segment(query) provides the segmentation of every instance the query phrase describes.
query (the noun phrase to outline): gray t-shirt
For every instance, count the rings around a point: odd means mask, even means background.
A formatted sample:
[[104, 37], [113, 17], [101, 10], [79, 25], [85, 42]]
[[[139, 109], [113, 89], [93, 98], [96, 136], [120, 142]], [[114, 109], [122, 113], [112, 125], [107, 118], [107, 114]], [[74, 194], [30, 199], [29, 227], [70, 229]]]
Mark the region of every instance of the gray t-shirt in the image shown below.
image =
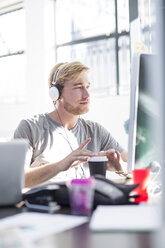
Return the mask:
[[[88, 138], [91, 137], [91, 141], [86, 148], [96, 153], [102, 151], [110, 149], [114, 149], [122, 153], [123, 149], [119, 144], [105, 128], [96, 122], [85, 120], [79, 117], [77, 124], [70, 130], [64, 129], [64, 127], [50, 118], [47, 114], [39, 114], [30, 119], [22, 120], [18, 126], [14, 133], [14, 139], [20, 138], [27, 139], [29, 143], [25, 167], [35, 167], [43, 165], [43, 164], [56, 162], [61, 160], [65, 157], [75, 149], [83, 142]], [[70, 169], [66, 172], [59, 173], [58, 177], [62, 178], [69, 177], [75, 177], [75, 172], [76, 174], [82, 176], [85, 172], [86, 176], [90, 173], [87, 170], [87, 163], [85, 163], [77, 169], [74, 168]]]

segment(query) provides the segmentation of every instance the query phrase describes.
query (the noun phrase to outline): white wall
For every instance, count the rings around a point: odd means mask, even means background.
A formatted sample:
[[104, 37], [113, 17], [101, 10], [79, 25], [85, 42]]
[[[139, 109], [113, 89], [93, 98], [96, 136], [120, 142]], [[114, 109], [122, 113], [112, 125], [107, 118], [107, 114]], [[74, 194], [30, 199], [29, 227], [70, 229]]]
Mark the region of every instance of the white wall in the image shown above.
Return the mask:
[[[51, 107], [51, 103], [47, 96], [48, 87], [47, 83], [48, 73], [50, 69], [54, 64], [55, 59], [54, 50], [54, 31], [54, 27], [53, 25], [54, 21], [53, 12], [54, 14], [53, 1], [49, 0], [24, 0], [25, 11], [26, 25], [26, 49], [25, 53], [26, 57], [26, 69], [27, 91], [27, 101], [23, 104], [1, 104], [0, 108], [1, 118], [0, 133], [0, 137], [8, 137], [11, 135], [21, 119], [36, 113], [46, 111], [46, 109]], [[4, 6], [4, 1], [0, 1], [0, 7], [3, 2]], [[5, 2], [8, 3], [8, 0]]]
[[[8, 104], [0, 106], [1, 119], [0, 132], [0, 137], [8, 137], [12, 135], [14, 130], [21, 119], [31, 115], [52, 110], [53, 106], [48, 96], [48, 91], [47, 80], [50, 70], [55, 63], [54, 42], [54, 37], [53, 0], [25, 0], [24, 3], [26, 14], [26, 40], [27, 44], [26, 53], [27, 61], [26, 66], [27, 94], [27, 103], [19, 105], [17, 104], [10, 105]], [[127, 136], [124, 129], [124, 121], [128, 119], [129, 113], [129, 96], [108, 96], [110, 97], [98, 98], [92, 97], [90, 112], [84, 116], [85, 118], [92, 119], [99, 122], [105, 126], [123, 146], [127, 148]]]
[[129, 96], [111, 96], [107, 97], [101, 98], [96, 98], [92, 97], [91, 100], [91, 105], [89, 113], [85, 115], [85, 118], [94, 120], [98, 122], [108, 129], [111, 133], [122, 146], [126, 149], [127, 149], [128, 138], [128, 134], [125, 132], [124, 123], [129, 117]]

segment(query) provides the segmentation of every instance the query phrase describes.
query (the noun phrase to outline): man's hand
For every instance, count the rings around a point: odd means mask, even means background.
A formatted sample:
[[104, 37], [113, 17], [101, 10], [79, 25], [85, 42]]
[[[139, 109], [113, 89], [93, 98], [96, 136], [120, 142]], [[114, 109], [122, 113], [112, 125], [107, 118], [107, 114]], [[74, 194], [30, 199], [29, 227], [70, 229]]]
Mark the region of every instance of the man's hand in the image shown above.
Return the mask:
[[66, 157], [61, 161], [61, 170], [64, 170], [62, 171], [69, 169], [71, 167], [73, 167], [83, 162], [89, 161], [88, 160], [88, 158], [92, 156], [96, 156], [94, 155], [96, 154], [91, 151], [85, 149], [87, 145], [91, 140], [91, 138], [89, 138], [81, 144], [77, 149], [72, 152]]
[[108, 160], [107, 165], [107, 170], [119, 172], [123, 172], [123, 170], [120, 160], [120, 153], [117, 151], [113, 149], [109, 149], [111, 150], [103, 151], [99, 152], [98, 155], [101, 156], [107, 156]]
[[108, 157], [107, 169], [111, 171], [121, 171], [119, 172], [123, 171], [122, 164], [121, 166], [120, 159], [120, 153], [118, 151], [111, 149], [110, 151], [109, 149], [106, 153], [107, 159]]

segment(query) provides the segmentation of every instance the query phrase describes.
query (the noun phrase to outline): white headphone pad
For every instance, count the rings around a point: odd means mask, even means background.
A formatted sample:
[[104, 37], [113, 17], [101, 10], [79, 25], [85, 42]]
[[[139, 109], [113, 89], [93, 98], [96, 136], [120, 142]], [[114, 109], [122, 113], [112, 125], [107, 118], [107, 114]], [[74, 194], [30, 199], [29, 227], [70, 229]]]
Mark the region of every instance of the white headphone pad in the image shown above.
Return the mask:
[[59, 91], [56, 86], [51, 86], [53, 87], [49, 88], [49, 95], [52, 100], [53, 101], [57, 101], [59, 97], [60, 96]]

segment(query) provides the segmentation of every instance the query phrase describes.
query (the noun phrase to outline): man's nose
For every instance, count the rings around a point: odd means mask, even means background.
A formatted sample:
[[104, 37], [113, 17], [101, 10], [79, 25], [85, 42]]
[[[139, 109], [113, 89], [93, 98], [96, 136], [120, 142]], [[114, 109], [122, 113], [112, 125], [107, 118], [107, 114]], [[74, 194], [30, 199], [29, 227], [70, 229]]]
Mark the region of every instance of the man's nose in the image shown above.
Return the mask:
[[83, 93], [83, 97], [86, 98], [90, 96], [89, 90], [86, 88], [84, 88]]

